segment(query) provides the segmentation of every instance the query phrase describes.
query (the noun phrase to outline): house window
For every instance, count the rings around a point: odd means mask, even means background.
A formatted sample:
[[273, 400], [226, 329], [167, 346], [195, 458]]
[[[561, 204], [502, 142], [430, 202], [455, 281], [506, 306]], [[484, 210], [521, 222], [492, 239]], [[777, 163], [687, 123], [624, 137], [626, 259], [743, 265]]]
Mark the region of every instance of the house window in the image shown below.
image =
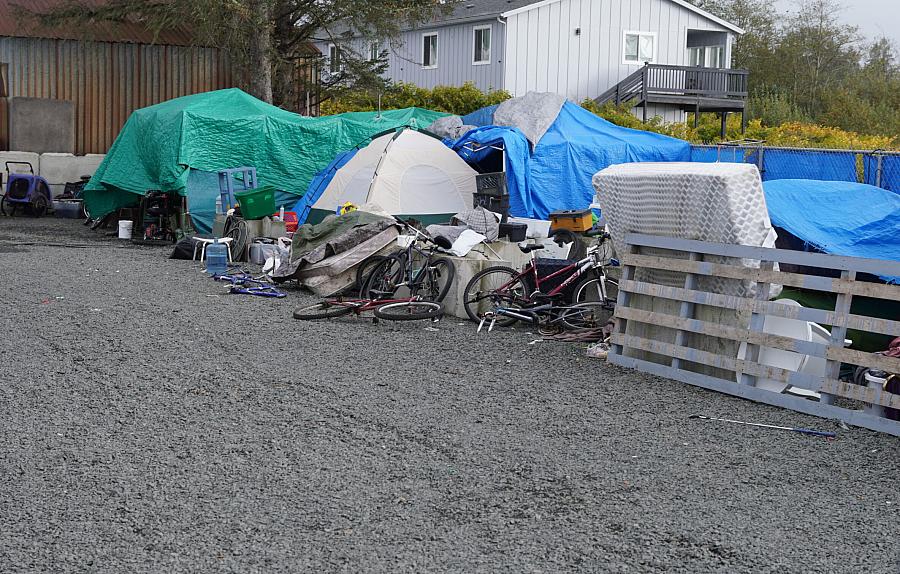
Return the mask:
[[629, 32], [624, 33], [624, 62], [627, 64], [641, 64], [645, 62], [653, 62], [655, 59], [656, 47], [656, 34], [647, 32]]
[[705, 66], [705, 47], [692, 47], [688, 49], [689, 59], [689, 66], [694, 67], [701, 67]]
[[473, 36], [474, 40], [473, 53], [473, 64], [478, 65], [489, 64], [491, 60], [491, 26], [480, 26], [473, 29]]
[[427, 33], [422, 35], [423, 41], [422, 64], [424, 68], [436, 68], [438, 64], [438, 33]]
[[705, 47], [694, 47], [688, 48], [688, 53], [689, 65], [693, 67], [725, 68], [725, 46], [707, 46]]
[[371, 42], [369, 49], [369, 60], [372, 62], [378, 61], [380, 57], [381, 49], [380, 51], [380, 46], [378, 42]]
[[726, 68], [725, 55], [725, 46], [713, 46], [707, 48], [708, 56], [708, 66], [715, 68]]
[[329, 46], [329, 71], [334, 74], [341, 71], [341, 59], [340, 48], [333, 44]]

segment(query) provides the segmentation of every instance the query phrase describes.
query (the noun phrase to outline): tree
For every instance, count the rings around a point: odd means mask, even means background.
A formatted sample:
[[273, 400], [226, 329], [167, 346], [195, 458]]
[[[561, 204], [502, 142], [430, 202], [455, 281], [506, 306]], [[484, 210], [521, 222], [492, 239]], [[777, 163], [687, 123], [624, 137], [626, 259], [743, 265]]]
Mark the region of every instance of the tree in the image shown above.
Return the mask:
[[769, 57], [777, 41], [777, 14], [770, 0], [691, 0], [694, 4], [730, 22], [743, 29], [745, 33], [736, 37], [732, 53], [733, 67], [738, 68], [746, 68], [759, 66], [763, 60]]
[[359, 46], [361, 40], [396, 38], [403, 28], [434, 18], [437, 13], [450, 10], [459, 0], [158, 0], [110, 0], [100, 3], [71, 0], [54, 10], [44, 13], [29, 13], [43, 25], [76, 27], [88, 36], [97, 24], [118, 23], [139, 24], [157, 36], [164, 29], [180, 29], [190, 32], [192, 43], [220, 48], [228, 54], [249, 92], [264, 101], [281, 105], [292, 101], [298, 66], [318, 67], [324, 58], [310, 47], [313, 41], [324, 39], [337, 46], [342, 56], [342, 70], [326, 82], [326, 88], [377, 83], [379, 72], [384, 70], [385, 51], [373, 61]]

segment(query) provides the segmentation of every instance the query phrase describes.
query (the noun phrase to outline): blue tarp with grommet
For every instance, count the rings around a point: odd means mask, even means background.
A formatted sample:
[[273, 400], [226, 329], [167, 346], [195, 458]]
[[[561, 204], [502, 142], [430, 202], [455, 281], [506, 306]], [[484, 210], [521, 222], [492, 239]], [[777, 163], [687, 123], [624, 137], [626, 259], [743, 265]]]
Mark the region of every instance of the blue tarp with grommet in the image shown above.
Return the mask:
[[[900, 261], [900, 195], [874, 186], [852, 182], [782, 179], [764, 182], [766, 202], [772, 224], [784, 229], [801, 240], [823, 252], [836, 255]], [[882, 276], [881, 279], [891, 283], [900, 283], [900, 277]]]

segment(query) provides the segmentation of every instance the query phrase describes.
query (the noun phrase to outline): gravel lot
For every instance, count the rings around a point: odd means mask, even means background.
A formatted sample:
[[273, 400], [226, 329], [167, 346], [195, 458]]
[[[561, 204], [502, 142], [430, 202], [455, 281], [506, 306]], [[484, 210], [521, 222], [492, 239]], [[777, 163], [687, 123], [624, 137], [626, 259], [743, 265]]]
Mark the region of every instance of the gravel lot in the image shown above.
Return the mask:
[[280, 301], [228, 295], [192, 262], [168, 260], [166, 249], [136, 247], [94, 234], [75, 221], [0, 218], [0, 254], [2, 314], [0, 414], [0, 572], [299, 572], [303, 571], [740, 572], [900, 572], [900, 440], [860, 429], [842, 430], [834, 442], [782, 432], [686, 420], [693, 413], [832, 430], [832, 423], [615, 368], [583, 356], [579, 345], [540, 342], [522, 329], [476, 335], [472, 324], [373, 324], [353, 319], [308, 324], [290, 319], [291, 308], [312, 298], [297, 292]]

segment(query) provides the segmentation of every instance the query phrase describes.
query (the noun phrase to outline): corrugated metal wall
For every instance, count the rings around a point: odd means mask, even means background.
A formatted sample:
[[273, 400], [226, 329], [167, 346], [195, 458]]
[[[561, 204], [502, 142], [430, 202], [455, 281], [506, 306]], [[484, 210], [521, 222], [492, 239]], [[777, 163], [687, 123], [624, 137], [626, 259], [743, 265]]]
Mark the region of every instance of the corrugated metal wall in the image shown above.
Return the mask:
[[656, 63], [687, 65], [687, 30], [726, 32], [724, 27], [668, 0], [563, 0], [511, 16], [507, 20], [507, 49], [504, 87], [516, 97], [530, 91], [549, 91], [564, 95], [575, 101], [596, 97], [637, 70], [643, 63], [628, 64], [624, 62], [624, 35], [626, 31], [652, 33], [656, 38]]
[[226, 58], [215, 48], [206, 48], [45, 39], [1, 37], [0, 42], [0, 63], [8, 64], [7, 79], [9, 96], [73, 100], [76, 108], [76, 153], [106, 153], [132, 111], [176, 97], [232, 86], [232, 74]]

